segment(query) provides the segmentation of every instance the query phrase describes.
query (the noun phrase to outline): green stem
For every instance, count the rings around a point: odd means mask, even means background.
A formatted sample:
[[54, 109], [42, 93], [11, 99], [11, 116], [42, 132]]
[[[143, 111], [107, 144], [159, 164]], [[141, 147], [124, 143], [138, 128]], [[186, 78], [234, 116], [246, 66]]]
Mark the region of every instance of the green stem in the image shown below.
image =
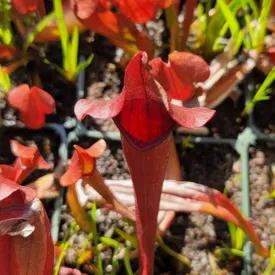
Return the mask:
[[162, 239], [158, 233], [156, 238], [159, 245], [166, 253], [172, 256], [181, 262], [185, 265], [189, 267], [191, 266], [191, 265], [190, 261], [187, 258], [180, 254], [176, 252], [167, 246]]
[[134, 275], [134, 274], [131, 268], [129, 253], [129, 248], [125, 248], [124, 263], [127, 274], [128, 275]]
[[63, 259], [65, 255], [65, 253], [69, 245], [69, 241], [66, 241], [63, 248], [62, 247], [62, 251], [59, 257], [58, 258], [57, 262], [54, 269], [54, 275], [58, 275], [61, 265]]

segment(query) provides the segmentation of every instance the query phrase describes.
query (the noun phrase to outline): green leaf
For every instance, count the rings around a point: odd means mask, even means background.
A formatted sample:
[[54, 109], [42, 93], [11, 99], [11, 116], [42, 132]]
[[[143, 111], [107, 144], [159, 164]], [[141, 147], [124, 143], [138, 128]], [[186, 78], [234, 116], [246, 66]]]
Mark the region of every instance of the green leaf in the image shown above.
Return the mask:
[[240, 29], [240, 27], [238, 21], [234, 15], [231, 11], [225, 0], [217, 0], [217, 3], [220, 9], [223, 14], [228, 25], [234, 40], [236, 38]]
[[95, 246], [96, 260], [96, 264], [97, 268], [96, 275], [103, 275], [103, 269], [102, 260], [100, 256], [99, 252], [97, 248], [99, 241], [96, 224], [96, 202], [93, 202], [92, 210], [91, 212], [92, 224], [93, 224], [92, 228], [93, 238], [93, 242]]
[[206, 18], [206, 26], [208, 26], [209, 20], [209, 12], [211, 8], [212, 2], [211, 0], [206, 0], [205, 14]]
[[[223, 12], [221, 12], [220, 6], [216, 3], [214, 15], [210, 18], [208, 26], [206, 31], [205, 38], [205, 42], [203, 50], [204, 50], [204, 55], [209, 56], [213, 55], [213, 46], [219, 36], [219, 32], [223, 27], [226, 20], [225, 19]], [[235, 15], [238, 10], [240, 10], [243, 4], [247, 4], [250, 0], [233, 0], [228, 4], [226, 4], [233, 15]]]
[[274, 248], [274, 245], [272, 245], [270, 251], [270, 260], [269, 264], [264, 272], [264, 274], [262, 275], [272, 275], [272, 272], [275, 266]]
[[129, 252], [129, 248], [125, 248], [124, 261], [125, 268], [127, 273], [127, 275], [134, 275], [133, 271], [132, 270], [130, 261]]
[[238, 250], [242, 250], [244, 242], [245, 235], [243, 231], [238, 226], [236, 229], [236, 243], [235, 247], [232, 248], [236, 248]]
[[71, 40], [70, 47], [69, 52], [68, 50], [69, 58], [69, 70], [71, 71], [72, 75], [76, 75], [77, 73], [77, 66], [78, 56], [79, 38], [79, 31], [77, 26], [74, 26]]
[[115, 227], [115, 232], [119, 235], [124, 239], [130, 242], [133, 247], [137, 249], [138, 247], [138, 243], [136, 237], [134, 237], [128, 234], [121, 230], [117, 227]]
[[2, 9], [1, 12], [2, 16], [1, 17], [0, 37], [3, 43], [10, 46], [12, 45], [13, 35], [11, 24], [11, 20], [10, 13], [11, 6], [9, 2], [6, 0], [0, 0], [0, 5]]
[[231, 248], [233, 249], [229, 249], [229, 250], [231, 253], [232, 254], [236, 256], [243, 257], [245, 256], [245, 254], [242, 250]]
[[273, 269], [275, 265], [275, 254], [274, 256], [275, 250], [275, 246], [273, 245], [272, 244], [270, 251], [270, 264]]
[[256, 30], [255, 37], [255, 44], [254, 46], [256, 51], [261, 52], [263, 51], [264, 47], [264, 40], [266, 32], [266, 27], [267, 21], [272, 5], [273, 0], [263, 0], [262, 2], [262, 6], [259, 19], [258, 22], [258, 26], [254, 29]]
[[230, 236], [231, 242], [232, 247], [236, 247], [236, 232], [237, 228], [233, 223], [229, 222], [227, 223], [228, 227]]
[[274, 66], [260, 87], [251, 101], [247, 103], [241, 115], [242, 117], [246, 115], [249, 111], [253, 109], [256, 103], [263, 100], [268, 100], [269, 98], [268, 93], [269, 95], [270, 91], [269, 87], [275, 79], [275, 68]]
[[57, 64], [53, 63], [47, 59], [45, 57], [42, 61], [46, 64], [47, 64], [55, 68], [59, 73], [65, 77], [66, 77], [66, 73], [65, 70], [58, 66]]
[[242, 45], [242, 43], [244, 39], [244, 34], [243, 30], [240, 30], [236, 37], [235, 36], [234, 46], [234, 50], [233, 51], [235, 56], [238, 52], [239, 52]]
[[259, 17], [259, 8], [257, 4], [254, 0], [249, 0], [248, 3], [249, 4], [252, 11], [254, 17], [258, 19]]
[[244, 43], [244, 44], [247, 49], [252, 49], [250, 48], [254, 47], [255, 40], [254, 29], [252, 27], [252, 20], [248, 10], [248, 6], [247, 5], [243, 5], [244, 16], [246, 24], [246, 27], [248, 31], [249, 36], [249, 40], [247, 39]]
[[190, 267], [191, 264], [190, 261], [181, 254], [176, 252], [166, 245], [163, 240], [159, 234], [157, 234], [156, 238], [159, 245], [167, 254], [175, 258], [179, 261], [183, 263], [185, 265], [189, 267]]
[[56, 13], [52, 12], [50, 13], [44, 17], [43, 18], [35, 27], [28, 35], [25, 40], [23, 46], [23, 50], [25, 53], [31, 43], [33, 42], [35, 38], [47, 25], [55, 16], [55, 14]]
[[3, 70], [0, 64], [0, 90], [6, 94], [8, 93], [11, 87], [11, 81], [9, 75], [4, 71]]
[[80, 63], [77, 67], [77, 74], [81, 71], [85, 69], [85, 68], [89, 66], [93, 59], [94, 55], [95, 54], [91, 54], [84, 62]]
[[68, 48], [69, 36], [67, 28], [64, 17], [63, 9], [62, 4], [62, 0], [54, 0], [53, 5], [54, 3], [54, 12], [57, 19], [57, 23], [60, 34], [61, 45], [63, 58], [63, 67], [65, 71], [67, 71], [69, 66], [68, 61]]
[[[215, 41], [213, 46], [213, 50], [216, 51], [218, 51], [219, 50], [221, 46], [220, 43], [221, 38], [223, 38], [228, 30], [228, 26], [229, 27], [227, 22], [226, 22], [221, 29], [219, 33], [219, 35]], [[222, 49], [224, 47], [223, 45]]]
[[219, 248], [214, 251], [214, 255], [218, 258], [222, 258], [220, 257], [225, 254], [238, 256], [239, 257], [244, 257], [245, 255], [246, 254], [242, 251], [237, 249], [231, 248]]
[[69, 241], [66, 241], [63, 246], [62, 249], [62, 250], [59, 256], [56, 264], [54, 270], [54, 275], [58, 275], [59, 273], [60, 268], [64, 257], [67, 249], [68, 249], [69, 245]]
[[75, 223], [77, 222], [72, 222], [70, 225], [69, 230], [67, 230], [63, 239], [60, 245], [60, 247], [62, 250], [62, 251], [59, 256], [55, 265], [54, 270], [54, 275], [58, 275], [59, 273], [60, 268], [64, 257], [67, 249], [68, 249], [70, 242], [69, 242], [72, 231], [73, 233], [77, 233], [79, 230], [79, 226]]
[[120, 242], [117, 241], [111, 238], [104, 237], [100, 237], [99, 240], [102, 243], [108, 246], [110, 246], [117, 249], [120, 247]]

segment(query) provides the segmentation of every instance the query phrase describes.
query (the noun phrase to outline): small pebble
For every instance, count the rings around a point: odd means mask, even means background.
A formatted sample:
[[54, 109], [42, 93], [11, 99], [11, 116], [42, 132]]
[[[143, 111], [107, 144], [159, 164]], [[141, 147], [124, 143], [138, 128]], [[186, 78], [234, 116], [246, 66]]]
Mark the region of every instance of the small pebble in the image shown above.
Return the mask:
[[241, 172], [240, 161], [238, 160], [233, 163], [232, 171], [235, 173], [240, 173]]

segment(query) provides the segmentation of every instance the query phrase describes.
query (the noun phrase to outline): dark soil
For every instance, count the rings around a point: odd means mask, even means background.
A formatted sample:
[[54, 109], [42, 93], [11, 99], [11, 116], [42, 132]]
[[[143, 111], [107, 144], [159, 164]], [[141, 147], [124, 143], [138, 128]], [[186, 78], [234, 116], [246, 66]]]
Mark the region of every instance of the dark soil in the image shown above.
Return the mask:
[[[268, 134], [275, 133], [275, 85], [273, 82], [270, 87], [270, 94], [269, 92], [270, 99], [268, 100], [260, 101], [255, 104], [253, 111], [253, 120], [255, 125], [259, 127], [259, 128], [263, 133]], [[249, 76], [248, 80], [251, 86], [251, 89], [254, 89], [254, 94], [252, 94], [253, 97], [256, 92], [257, 92], [261, 85], [264, 81], [266, 77], [264, 74], [256, 70], [254, 70], [252, 74], [252, 75]]]
[[270, 99], [266, 101], [262, 101], [257, 103], [254, 109], [254, 113], [253, 113], [255, 124], [266, 134], [275, 134], [275, 89], [274, 87], [271, 91], [270, 95]]
[[42, 82], [42, 86], [45, 91], [52, 95], [55, 100], [56, 106], [56, 110], [53, 114], [46, 116], [47, 122], [64, 123], [67, 117], [73, 117], [74, 115], [73, 108], [76, 101], [76, 86], [72, 83], [68, 82], [63, 76], [57, 73], [54, 69], [47, 65], [42, 62], [39, 70], [39, 74]]
[[206, 125], [210, 131], [210, 136], [216, 137], [227, 138], [237, 138], [238, 134], [244, 129], [244, 120], [241, 124], [236, 121], [239, 117], [243, 109], [243, 103], [241, 98], [235, 103], [231, 98], [227, 98], [225, 101], [215, 108], [216, 112], [214, 116]]

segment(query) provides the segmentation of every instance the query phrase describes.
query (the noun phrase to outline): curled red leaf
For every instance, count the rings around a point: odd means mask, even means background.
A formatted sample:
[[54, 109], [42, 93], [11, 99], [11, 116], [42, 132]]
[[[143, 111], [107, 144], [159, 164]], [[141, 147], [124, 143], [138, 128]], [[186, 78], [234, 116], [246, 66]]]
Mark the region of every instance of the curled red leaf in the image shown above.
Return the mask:
[[106, 148], [106, 144], [104, 140], [101, 139], [86, 150], [81, 147], [76, 145], [74, 146], [75, 150], [72, 157], [71, 162], [66, 172], [60, 179], [60, 184], [63, 186], [69, 186], [74, 184], [81, 178], [85, 176], [89, 176], [92, 175], [95, 170], [95, 158], [98, 157], [103, 154]]
[[[153, 147], [161, 143], [171, 132], [178, 124], [188, 128], [195, 128], [203, 126], [213, 115], [214, 111], [204, 108], [186, 108], [176, 106], [170, 103], [171, 90], [170, 84], [163, 87], [158, 85], [150, 72], [150, 68], [147, 63], [147, 54], [143, 51], [134, 56], [125, 71], [124, 86], [122, 93], [118, 98], [106, 101], [95, 100], [91, 101], [83, 99], [77, 102], [75, 106], [75, 113], [78, 119], [82, 120], [87, 115], [96, 118], [106, 119], [113, 118], [115, 123], [123, 134], [135, 147], [145, 150]], [[172, 71], [178, 74], [185, 74], [186, 70], [184, 67], [187, 61], [195, 60], [196, 66], [206, 63], [198, 57], [187, 54], [187, 58], [184, 54], [177, 61], [173, 55], [171, 60]], [[193, 75], [184, 76], [186, 87], [192, 87], [194, 81], [201, 81], [208, 76], [208, 70], [203, 70], [190, 69]], [[184, 89], [178, 92], [183, 93], [187, 92]], [[168, 89], [168, 95], [165, 93]]]
[[25, 146], [14, 140], [11, 140], [10, 143], [12, 152], [16, 158], [14, 165], [15, 169], [17, 169], [21, 172], [18, 172], [16, 177], [16, 181], [19, 185], [23, 180], [36, 169], [43, 169], [47, 170], [52, 168], [51, 167], [41, 155], [37, 147], [29, 147]]
[[156, 58], [149, 62], [149, 64], [152, 68], [152, 73], [155, 79], [159, 82], [166, 92], [168, 97], [171, 98], [183, 100], [187, 100], [191, 98], [194, 94], [193, 87], [194, 83], [199, 82], [203, 82], [209, 77], [210, 73], [209, 66], [203, 59], [196, 55], [189, 53], [181, 52], [173, 53], [168, 55], [169, 63], [167, 64], [163, 62], [160, 58]]
[[50, 114], [54, 111], [55, 107], [55, 102], [52, 96], [43, 90], [39, 88], [34, 86], [31, 89], [27, 84], [23, 84], [11, 90], [8, 96], [8, 101], [11, 106], [16, 109], [20, 112], [22, 122], [29, 128], [36, 129], [40, 128], [44, 125], [45, 121], [45, 115]]

